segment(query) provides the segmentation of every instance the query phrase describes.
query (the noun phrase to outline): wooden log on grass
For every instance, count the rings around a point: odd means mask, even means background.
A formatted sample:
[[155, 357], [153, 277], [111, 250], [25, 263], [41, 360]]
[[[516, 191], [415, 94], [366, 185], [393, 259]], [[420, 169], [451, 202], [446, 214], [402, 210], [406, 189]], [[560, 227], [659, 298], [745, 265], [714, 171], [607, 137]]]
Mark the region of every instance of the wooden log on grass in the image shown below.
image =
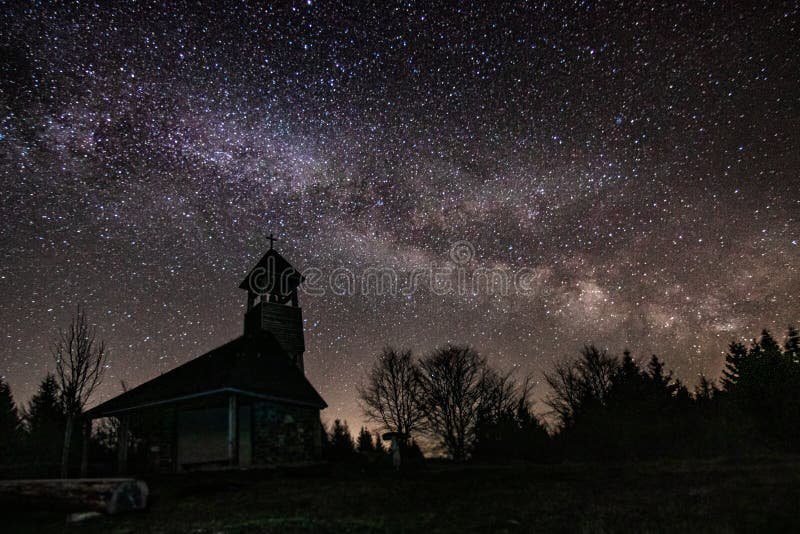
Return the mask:
[[128, 478], [117, 478], [113, 479], [70, 479], [14, 480], [0, 481], [0, 501], [17, 506], [46, 507], [62, 509], [68, 511], [94, 511], [110, 514], [114, 514], [127, 511], [141, 510], [146, 507], [149, 490], [145, 482]]

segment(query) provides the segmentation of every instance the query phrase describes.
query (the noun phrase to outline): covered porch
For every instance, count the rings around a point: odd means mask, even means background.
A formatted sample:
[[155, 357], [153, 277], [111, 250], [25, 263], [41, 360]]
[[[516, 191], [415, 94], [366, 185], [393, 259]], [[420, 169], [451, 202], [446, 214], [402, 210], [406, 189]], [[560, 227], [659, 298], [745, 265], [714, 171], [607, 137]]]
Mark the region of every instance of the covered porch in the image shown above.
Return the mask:
[[[84, 433], [88, 436], [93, 422], [106, 418], [113, 420], [116, 431], [116, 473], [125, 474], [131, 471], [130, 458], [131, 448], [135, 446], [137, 454], [136, 470], [152, 472], [177, 472], [204, 469], [221, 469], [251, 466], [252, 462], [252, 430], [253, 422], [252, 397], [235, 392], [224, 390], [203, 393], [109, 412], [89, 411], [84, 422]], [[81, 470], [85, 476], [89, 463], [88, 450], [84, 449]]]

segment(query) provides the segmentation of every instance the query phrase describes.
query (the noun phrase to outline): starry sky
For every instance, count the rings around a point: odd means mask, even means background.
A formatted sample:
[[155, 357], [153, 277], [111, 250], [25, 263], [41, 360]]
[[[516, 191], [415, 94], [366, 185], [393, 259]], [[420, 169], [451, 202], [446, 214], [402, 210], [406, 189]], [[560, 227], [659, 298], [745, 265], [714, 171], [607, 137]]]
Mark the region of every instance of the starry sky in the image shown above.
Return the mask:
[[470, 343], [497, 365], [540, 376], [555, 361], [573, 357], [585, 342], [645, 357], [655, 351], [687, 382], [718, 373], [727, 342], [800, 323], [800, 58], [798, 2], [575, 2], [354, 2], [295, 1], [242, 4], [123, 2], [52, 6], [42, 2], [2, 2], [0, 13], [0, 371], [19, 400], [26, 401], [52, 364], [48, 347], [80, 302], [112, 351], [109, 368], [97, 402], [155, 376], [241, 334], [245, 296], [236, 286], [266, 248], [270, 231], [281, 240], [275, 246], [298, 268], [330, 273], [337, 269], [391, 268], [400, 272], [453, 263], [450, 251], [455, 242], [469, 241], [471, 258], [461, 268], [536, 272], [533, 290], [449, 292], [423, 287], [409, 295], [320, 292], [300, 296], [306, 325], [306, 373], [329, 404], [322, 418], [361, 422], [354, 386], [383, 345], [408, 346], [420, 354], [447, 342]]

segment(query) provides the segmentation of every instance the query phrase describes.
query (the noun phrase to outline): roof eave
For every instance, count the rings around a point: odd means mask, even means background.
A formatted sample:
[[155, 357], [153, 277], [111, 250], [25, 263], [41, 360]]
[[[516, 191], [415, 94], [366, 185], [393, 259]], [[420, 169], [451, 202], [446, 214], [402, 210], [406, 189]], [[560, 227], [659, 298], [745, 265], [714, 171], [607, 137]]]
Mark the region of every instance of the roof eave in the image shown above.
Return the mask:
[[328, 407], [327, 403], [319, 396], [320, 402], [314, 402], [263, 394], [231, 387], [226, 387], [208, 391], [195, 393], [187, 395], [120, 408], [108, 410], [102, 409], [104, 403], [87, 411], [85, 415], [92, 419], [108, 417], [130, 412], [146, 408], [175, 403], [196, 398], [210, 396], [222, 393], [230, 393], [283, 403], [312, 407], [321, 410]]

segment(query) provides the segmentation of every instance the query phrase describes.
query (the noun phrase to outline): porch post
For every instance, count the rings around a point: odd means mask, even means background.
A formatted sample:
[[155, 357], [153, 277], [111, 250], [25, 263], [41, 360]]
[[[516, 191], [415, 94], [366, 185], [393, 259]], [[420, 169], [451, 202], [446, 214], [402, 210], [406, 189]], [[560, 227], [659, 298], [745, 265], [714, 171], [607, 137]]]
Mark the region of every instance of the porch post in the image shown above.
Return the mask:
[[231, 394], [228, 398], [228, 458], [230, 467], [238, 464], [238, 430], [237, 426], [238, 422], [237, 398], [235, 394]]
[[124, 415], [119, 417], [119, 422], [120, 424], [118, 432], [118, 474], [125, 474], [127, 469], [128, 447], [129, 415]]
[[91, 434], [92, 422], [91, 418], [87, 418], [83, 421], [82, 430], [83, 428], [82, 437], [82, 448], [80, 472], [80, 478], [86, 478], [88, 470], [88, 461], [89, 449]]

